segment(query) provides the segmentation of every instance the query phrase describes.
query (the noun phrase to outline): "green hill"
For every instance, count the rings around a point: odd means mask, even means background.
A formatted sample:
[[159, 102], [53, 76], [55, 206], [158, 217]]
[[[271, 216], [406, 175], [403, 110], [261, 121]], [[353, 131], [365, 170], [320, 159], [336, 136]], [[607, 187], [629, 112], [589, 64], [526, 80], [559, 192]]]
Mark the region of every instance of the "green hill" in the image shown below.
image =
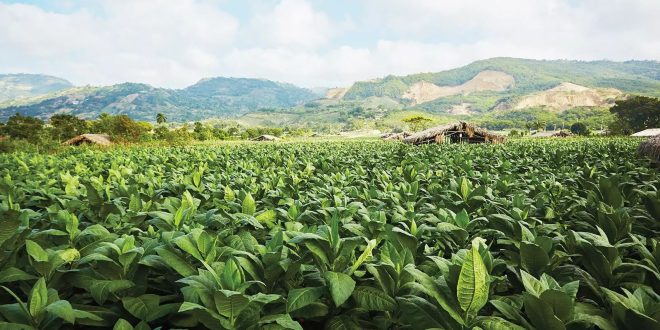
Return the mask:
[[503, 72], [513, 76], [515, 80], [514, 86], [506, 94], [520, 95], [551, 88], [563, 82], [569, 82], [580, 85], [602, 88], [615, 88], [627, 93], [634, 93], [660, 96], [660, 62], [654, 61], [629, 61], [623, 62], [601, 61], [538, 60], [510, 58], [494, 58], [474, 62], [466, 66], [450, 70], [434, 73], [423, 73], [404, 76], [388, 76], [382, 79], [354, 83], [344, 97], [346, 99], [360, 99], [372, 96], [385, 96], [397, 99], [401, 98], [407, 89], [416, 82], [425, 81], [442, 86], [453, 86], [462, 84], [476, 76], [480, 72], [488, 70]]
[[184, 89], [171, 89], [157, 88], [144, 84], [126, 83], [102, 87], [92, 87], [74, 88], [47, 96], [18, 101], [11, 104], [0, 105], [0, 120], [5, 120], [15, 113], [43, 118], [47, 118], [56, 113], [69, 113], [84, 118], [94, 118], [103, 112], [111, 114], [125, 114], [135, 119], [153, 121], [157, 113], [164, 113], [170, 121], [182, 122], [222, 117], [232, 117], [265, 108], [289, 108], [318, 97], [311, 91], [288, 84], [259, 79], [233, 78], [208, 78]]
[[0, 103], [18, 99], [34, 97], [51, 93], [73, 87], [73, 86], [69, 81], [59, 78], [51, 76], [38, 74], [0, 74]]

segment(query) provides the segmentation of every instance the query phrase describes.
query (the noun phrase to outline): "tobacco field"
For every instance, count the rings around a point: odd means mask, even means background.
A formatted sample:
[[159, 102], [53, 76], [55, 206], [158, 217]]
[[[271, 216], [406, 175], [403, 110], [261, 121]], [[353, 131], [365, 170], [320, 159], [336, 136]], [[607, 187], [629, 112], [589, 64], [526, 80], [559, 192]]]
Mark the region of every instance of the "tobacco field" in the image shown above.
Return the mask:
[[376, 141], [348, 141], [317, 143], [252, 143], [212, 146], [166, 147], [69, 148], [56, 154], [13, 153], [0, 155], [0, 329], [413, 329], [660, 329], [660, 247], [660, 178], [657, 171], [635, 153], [639, 140], [610, 138], [539, 141], [513, 141], [500, 145], [432, 145], [419, 147]]

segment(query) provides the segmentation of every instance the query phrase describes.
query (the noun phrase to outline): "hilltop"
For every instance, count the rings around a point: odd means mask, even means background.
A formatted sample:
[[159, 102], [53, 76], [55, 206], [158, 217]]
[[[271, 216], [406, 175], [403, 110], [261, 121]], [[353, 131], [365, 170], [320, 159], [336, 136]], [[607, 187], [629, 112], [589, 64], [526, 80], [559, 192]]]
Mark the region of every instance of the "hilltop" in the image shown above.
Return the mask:
[[[401, 119], [409, 115], [427, 115], [438, 122], [466, 118], [498, 127], [525, 120], [563, 118], [569, 120], [599, 117], [599, 121], [607, 121], [607, 110], [616, 100], [631, 94], [660, 97], [660, 61], [628, 61], [624, 62], [602, 61], [539, 60], [509, 58], [493, 58], [474, 62], [466, 66], [439, 72], [394, 76], [356, 82], [346, 87], [306, 89], [290, 84], [261, 79], [219, 77], [203, 79], [191, 86], [181, 89], [165, 89], [137, 83], [128, 83], [99, 87], [72, 87], [68, 84], [54, 85], [70, 87], [55, 89], [50, 93], [0, 102], [0, 121], [16, 112], [45, 119], [56, 113], [70, 113], [86, 118], [94, 118], [103, 112], [114, 114], [126, 114], [138, 120], [154, 120], [156, 113], [162, 112], [172, 121], [181, 122], [216, 118], [231, 119], [248, 126], [330, 126], [334, 129], [350, 129], [379, 126], [394, 128], [401, 125]], [[11, 91], [0, 84], [0, 95], [8, 95]], [[45, 90], [40, 84], [30, 89], [36, 91]], [[501, 119], [509, 122], [501, 125], [493, 122]], [[51, 77], [53, 81], [67, 82], [62, 79]]]
[[39, 74], [0, 74], [0, 104], [7, 101], [27, 98], [39, 96], [59, 91], [73, 87], [69, 81], [61, 78]]
[[56, 113], [68, 113], [84, 118], [94, 118], [103, 112], [111, 114], [125, 114], [135, 119], [153, 121], [157, 113], [163, 113], [172, 121], [180, 122], [213, 118], [232, 117], [266, 108], [285, 108], [295, 106], [318, 97], [312, 91], [289, 84], [260, 79], [215, 77], [203, 79], [193, 85], [183, 89], [175, 89], [157, 88], [146, 84], [132, 83], [125, 83], [101, 87], [78, 87], [58, 92], [46, 97], [38, 97], [0, 106], [0, 121], [15, 113], [46, 119]]

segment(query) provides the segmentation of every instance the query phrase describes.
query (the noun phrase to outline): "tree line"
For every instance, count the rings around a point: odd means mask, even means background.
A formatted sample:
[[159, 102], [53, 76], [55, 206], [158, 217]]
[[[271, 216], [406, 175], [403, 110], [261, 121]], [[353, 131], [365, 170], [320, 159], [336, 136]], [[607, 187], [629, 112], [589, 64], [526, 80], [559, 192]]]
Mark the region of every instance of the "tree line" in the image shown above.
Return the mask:
[[9, 118], [5, 123], [0, 123], [0, 140], [5, 140], [0, 147], [0, 151], [10, 151], [24, 147], [28, 144], [39, 146], [43, 148], [53, 148], [73, 137], [88, 133], [109, 135], [113, 141], [123, 143], [141, 143], [155, 141], [176, 144], [194, 141], [241, 139], [250, 139], [266, 134], [277, 136], [287, 135], [294, 136], [309, 134], [307, 130], [275, 127], [265, 127], [247, 128], [236, 124], [220, 123], [212, 125], [196, 122], [191, 125], [186, 123], [175, 128], [168, 124], [166, 116], [160, 113], [155, 117], [157, 125], [144, 121], [136, 121], [125, 115], [111, 115], [103, 112], [96, 120], [88, 120], [67, 114], [55, 114], [46, 121], [36, 117], [26, 116], [17, 113]]

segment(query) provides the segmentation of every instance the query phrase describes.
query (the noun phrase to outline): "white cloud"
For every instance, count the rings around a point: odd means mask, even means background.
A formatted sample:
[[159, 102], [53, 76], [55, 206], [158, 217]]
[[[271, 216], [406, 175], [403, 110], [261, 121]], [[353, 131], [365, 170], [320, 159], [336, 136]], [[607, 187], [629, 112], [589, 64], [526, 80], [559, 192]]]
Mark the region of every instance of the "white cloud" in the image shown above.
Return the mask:
[[223, 10], [223, 3], [212, 0], [127, 0], [97, 1], [100, 7], [92, 10], [69, 8], [65, 14], [50, 12], [33, 5], [5, 4], [0, 1], [0, 72], [35, 72], [52, 74], [69, 79], [78, 84], [107, 84], [127, 81], [142, 82], [165, 87], [182, 87], [208, 76], [258, 77], [290, 82], [309, 87], [347, 85], [354, 81], [395, 74], [437, 71], [463, 65], [475, 60], [498, 56], [555, 59], [660, 59], [660, 21], [655, 18], [660, 9], [660, 0], [489, 0], [438, 1], [434, 0], [366, 0], [360, 17], [351, 7], [324, 13], [309, 0], [255, 1], [249, 12], [238, 18]]
[[329, 44], [332, 38], [340, 32], [341, 27], [334, 22], [324, 13], [316, 10], [306, 0], [283, 0], [272, 8], [268, 8], [254, 15], [247, 30], [246, 38], [250, 38], [262, 44], [262, 46], [291, 46], [309, 48], [314, 48]]

